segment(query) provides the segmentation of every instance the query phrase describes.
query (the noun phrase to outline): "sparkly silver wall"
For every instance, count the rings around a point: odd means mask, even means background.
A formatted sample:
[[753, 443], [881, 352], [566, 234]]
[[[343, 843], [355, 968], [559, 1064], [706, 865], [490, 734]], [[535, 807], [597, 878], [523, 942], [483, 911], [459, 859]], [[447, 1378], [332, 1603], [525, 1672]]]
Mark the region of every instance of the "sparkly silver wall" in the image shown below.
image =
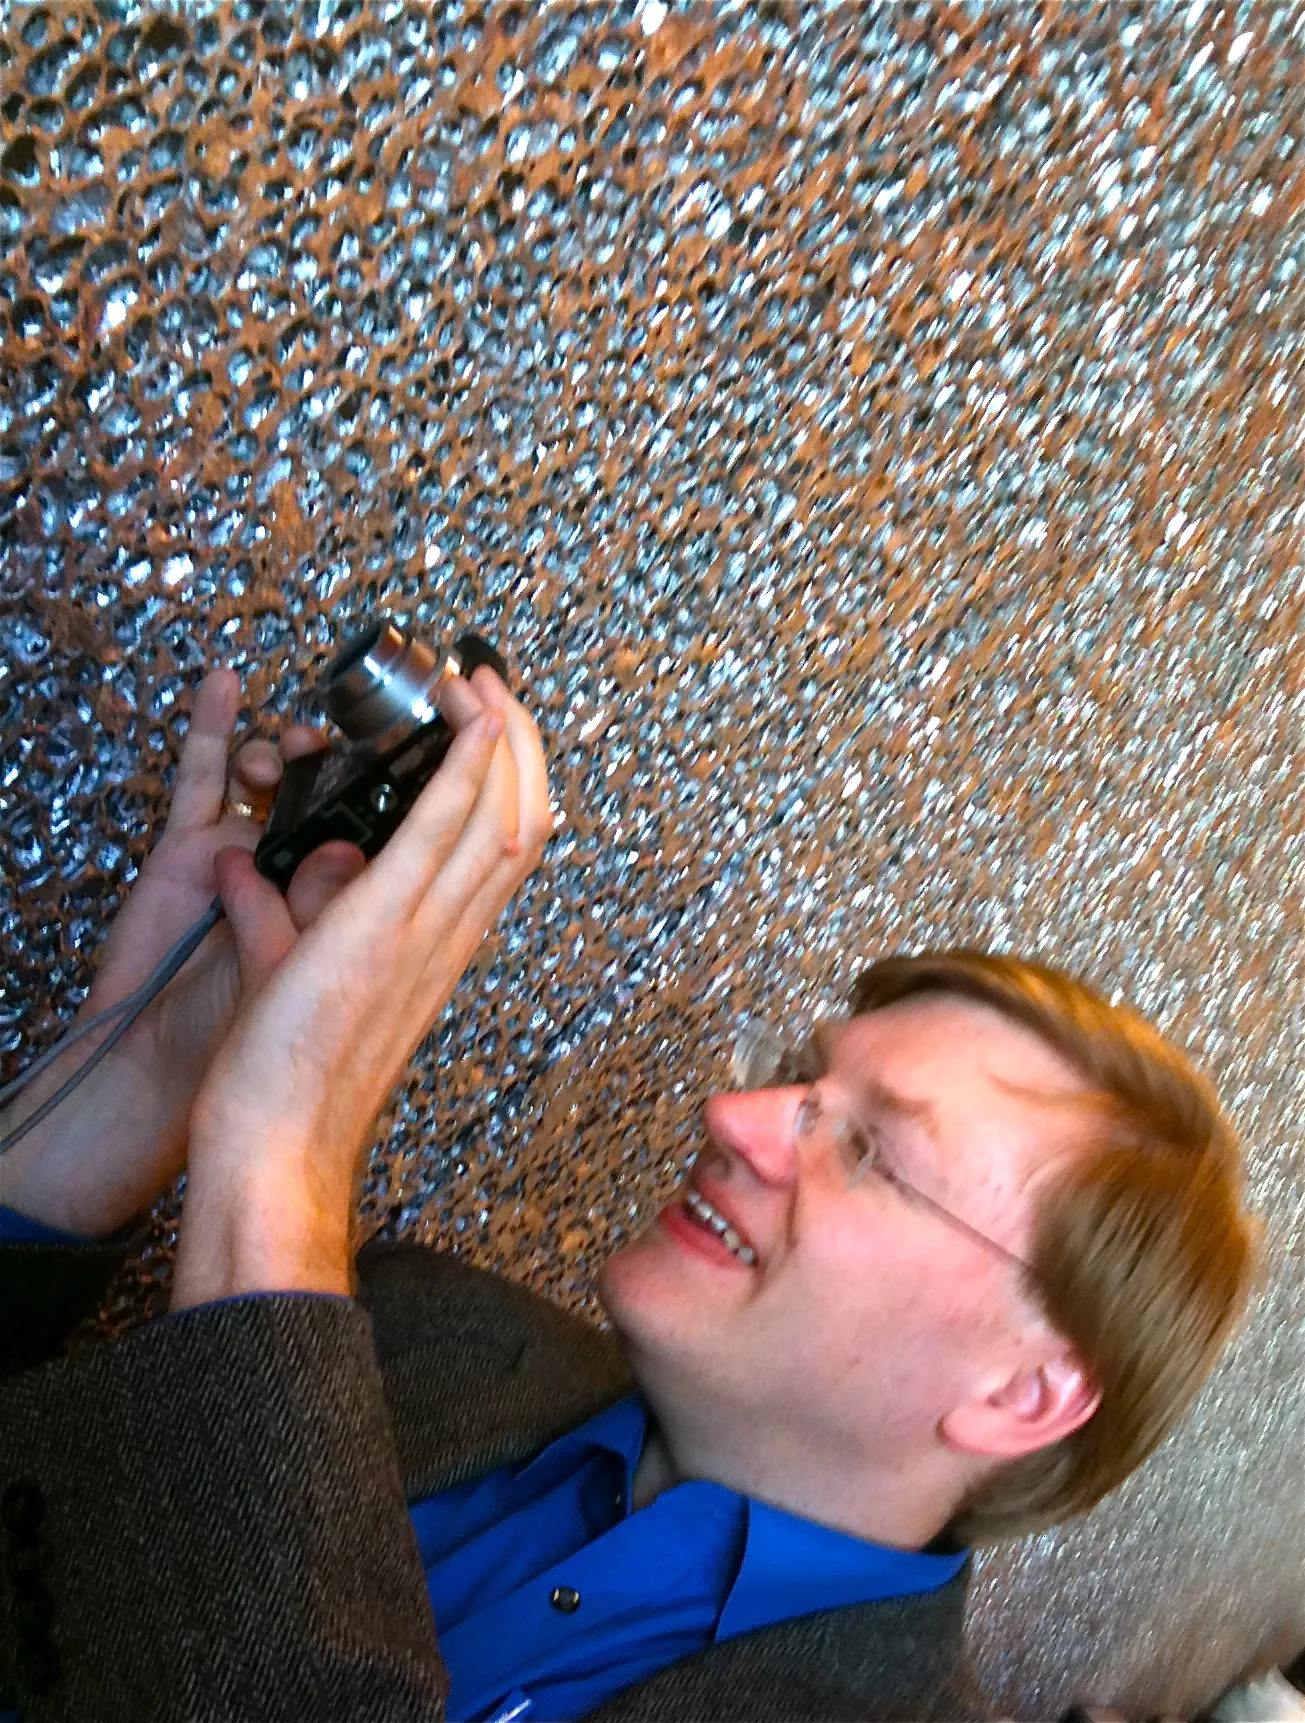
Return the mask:
[[[313, 662], [374, 605], [435, 629], [456, 617], [507, 642], [544, 728], [566, 826], [383, 1124], [366, 1194], [366, 1227], [441, 1242], [590, 1311], [594, 1267], [665, 1196], [694, 1146], [697, 1101], [724, 1073], [736, 1013], [791, 1014], [830, 1000], [870, 954], [959, 939], [1038, 953], [1130, 995], [1209, 1064], [1248, 1135], [1255, 1202], [1268, 1219], [1272, 1270], [1253, 1322], [1179, 1434], [1088, 1522], [982, 1562], [973, 1598], [973, 1651], [995, 1700], [1013, 1714], [1049, 1717], [1072, 1699], [1186, 1711], [1248, 1667], [1305, 1643], [1301, 1030], [1302, 390], [1305, 23], [1299, 5], [1141, 4], [473, 6], [346, 0], [153, 8], [125, 0], [0, 6], [0, 473], [6, 1059], [49, 1041], [82, 995], [94, 946], [166, 803], [167, 770], [204, 660], [241, 666], [256, 727], [303, 706]], [[164, 1296], [175, 1198], [104, 1320], [123, 1325]]]

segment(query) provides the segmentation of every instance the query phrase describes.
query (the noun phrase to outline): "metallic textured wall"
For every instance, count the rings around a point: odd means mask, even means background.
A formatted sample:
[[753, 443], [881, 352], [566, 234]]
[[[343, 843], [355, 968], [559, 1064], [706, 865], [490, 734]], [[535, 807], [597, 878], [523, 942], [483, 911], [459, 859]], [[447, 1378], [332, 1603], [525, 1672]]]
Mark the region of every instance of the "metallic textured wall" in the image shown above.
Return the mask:
[[[1268, 1219], [1272, 1269], [1252, 1322], [1179, 1434], [1088, 1521], [981, 1562], [971, 1611], [974, 1654], [995, 1698], [1013, 1714], [1049, 1716], [1072, 1698], [1184, 1711], [1250, 1664], [1305, 1642], [1301, 1037], [1302, 391], [1305, 18], [1298, 4], [1080, 0], [978, 4], [469, 5], [350, 0], [150, 7], [131, 0], [7, 1], [0, 10], [0, 489], [6, 1063], [50, 1040], [82, 994], [97, 936], [148, 844], [201, 664], [218, 658], [245, 671], [251, 725], [270, 726], [308, 700], [313, 662], [377, 604], [436, 631], [456, 619], [505, 640], [545, 731], [565, 826], [383, 1123], [366, 1191], [365, 1227], [436, 1240], [589, 1310], [595, 1264], [664, 1198], [696, 1144], [696, 1104], [724, 1076], [738, 1012], [788, 1019], [829, 1000], [872, 953], [960, 939], [1038, 953], [1130, 996], [1209, 1065], [1247, 1134], [1255, 1204]], [[164, 1294], [175, 1198], [104, 1320], [135, 1320]]]

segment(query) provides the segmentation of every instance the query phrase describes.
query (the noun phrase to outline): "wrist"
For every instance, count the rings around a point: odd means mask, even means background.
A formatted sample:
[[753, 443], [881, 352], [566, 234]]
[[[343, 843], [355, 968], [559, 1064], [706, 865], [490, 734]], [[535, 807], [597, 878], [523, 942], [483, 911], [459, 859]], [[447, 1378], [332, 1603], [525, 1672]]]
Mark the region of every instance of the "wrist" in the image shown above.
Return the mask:
[[[90, 1238], [110, 1235], [149, 1206], [179, 1168], [184, 1140], [185, 1109], [150, 1082], [127, 1036], [84, 1081], [0, 1158], [0, 1203], [43, 1223]], [[12, 1131], [49, 1099], [99, 1045], [112, 1026], [75, 1043], [0, 1114], [0, 1134]], [[88, 1014], [85, 1008], [74, 1021], [74, 1026]]]
[[174, 1272], [171, 1309], [181, 1309], [225, 1297], [273, 1291], [329, 1292], [352, 1296], [354, 1284], [350, 1193], [329, 1190], [297, 1170], [294, 1156], [273, 1176], [270, 1171], [226, 1177], [193, 1143]]

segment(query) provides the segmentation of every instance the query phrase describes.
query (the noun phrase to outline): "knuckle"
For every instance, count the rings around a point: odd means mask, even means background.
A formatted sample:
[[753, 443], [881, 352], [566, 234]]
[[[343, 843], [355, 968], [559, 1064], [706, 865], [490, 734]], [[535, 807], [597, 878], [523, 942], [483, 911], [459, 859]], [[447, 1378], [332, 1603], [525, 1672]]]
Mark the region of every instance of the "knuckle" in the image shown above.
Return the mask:
[[520, 853], [521, 847], [518, 830], [505, 822], [497, 829], [497, 846], [500, 856], [504, 858], [513, 858]]
[[542, 859], [551, 833], [551, 827], [545, 829], [542, 825], [534, 824], [523, 833], [521, 847], [523, 854], [527, 857], [531, 868], [537, 866]]

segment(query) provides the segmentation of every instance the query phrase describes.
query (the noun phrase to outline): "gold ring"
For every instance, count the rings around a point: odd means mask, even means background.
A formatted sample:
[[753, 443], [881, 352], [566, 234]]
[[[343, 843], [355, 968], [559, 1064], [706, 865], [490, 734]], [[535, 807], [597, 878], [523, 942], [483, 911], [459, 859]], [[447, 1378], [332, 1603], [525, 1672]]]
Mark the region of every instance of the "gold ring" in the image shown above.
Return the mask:
[[231, 816], [248, 819], [258, 819], [258, 812], [253, 805], [228, 795], [224, 799], [221, 812], [223, 817]]

